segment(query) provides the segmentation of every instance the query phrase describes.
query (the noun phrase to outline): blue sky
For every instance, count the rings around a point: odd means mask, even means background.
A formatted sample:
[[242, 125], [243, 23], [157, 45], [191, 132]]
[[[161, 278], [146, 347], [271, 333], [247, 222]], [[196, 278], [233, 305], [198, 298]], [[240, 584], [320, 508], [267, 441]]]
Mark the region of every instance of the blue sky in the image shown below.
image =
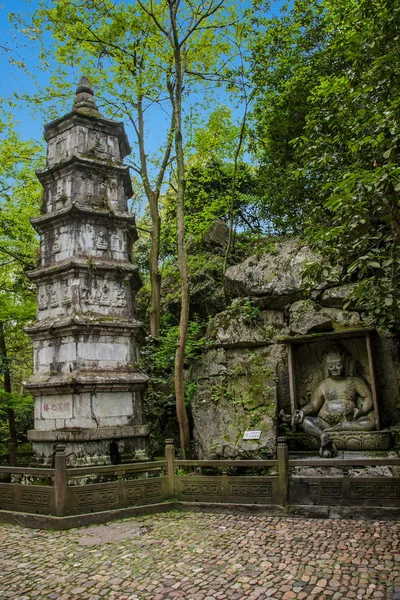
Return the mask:
[[[32, 13], [39, 5], [38, 0], [32, 0], [28, 3], [23, 0], [5, 0], [0, 4], [0, 46], [10, 48], [10, 53], [0, 49], [0, 98], [10, 98], [14, 94], [32, 94], [38, 91], [37, 86], [47, 86], [51, 73], [41, 71], [38, 67], [38, 48], [22, 36], [16, 34], [14, 26], [9, 23], [8, 14], [12, 12]], [[34, 114], [30, 107], [23, 102], [10, 109], [15, 119], [19, 122], [18, 129], [22, 137], [26, 139], [30, 138], [41, 139], [45, 119], [43, 114]], [[156, 150], [162, 142], [165, 129], [165, 117], [155, 113], [150, 116], [148, 124], [148, 145], [151, 152]], [[28, 70], [33, 77], [10, 63], [10, 59], [24, 62]], [[274, 0], [272, 11], [276, 15], [284, 0]], [[71, 72], [71, 81], [78, 81], [81, 76], [80, 72]], [[232, 106], [234, 116], [240, 118], [241, 107]], [[222, 103], [229, 103], [228, 97], [220, 93], [218, 101]], [[133, 135], [128, 126], [127, 131], [129, 139], [134, 142]], [[65, 109], [60, 106], [59, 116], [65, 113]], [[51, 37], [46, 41], [51, 46]], [[71, 108], [73, 101], [73, 97], [71, 97]]]

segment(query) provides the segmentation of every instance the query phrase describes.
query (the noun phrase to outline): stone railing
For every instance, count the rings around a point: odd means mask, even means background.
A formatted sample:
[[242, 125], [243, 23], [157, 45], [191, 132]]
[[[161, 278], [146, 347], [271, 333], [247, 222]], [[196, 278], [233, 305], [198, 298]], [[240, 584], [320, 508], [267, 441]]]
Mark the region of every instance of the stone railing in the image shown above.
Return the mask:
[[[167, 510], [174, 505], [230, 505], [234, 507], [251, 505], [272, 506], [293, 512], [298, 506], [359, 507], [375, 507], [400, 508], [400, 458], [306, 459], [290, 459], [286, 438], [278, 438], [276, 460], [176, 460], [172, 439], [166, 441], [165, 460], [103, 466], [67, 467], [67, 457], [62, 446], [56, 447], [54, 468], [30, 468], [14, 466], [0, 466], [0, 519], [22, 521], [10, 518], [11, 514], [44, 515], [51, 521], [51, 525], [35, 520], [35, 526], [58, 526], [56, 522], [64, 519], [67, 526], [103, 521], [132, 514]], [[380, 477], [372, 476], [364, 469], [369, 466], [383, 466], [393, 468], [392, 476]], [[324, 467], [324, 476], [308, 476], [306, 467]], [[327, 471], [329, 467], [340, 468], [333, 476]], [[363, 474], [348, 471], [363, 466]], [[299, 476], [293, 472], [294, 467], [303, 467]]]

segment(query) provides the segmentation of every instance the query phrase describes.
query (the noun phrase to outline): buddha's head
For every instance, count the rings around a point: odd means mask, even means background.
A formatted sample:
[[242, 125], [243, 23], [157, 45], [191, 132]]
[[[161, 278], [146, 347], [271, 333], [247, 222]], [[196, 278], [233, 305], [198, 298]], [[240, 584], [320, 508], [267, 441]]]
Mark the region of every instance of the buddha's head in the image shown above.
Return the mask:
[[344, 357], [339, 349], [334, 348], [329, 350], [325, 356], [328, 375], [333, 379], [341, 379], [344, 374]]

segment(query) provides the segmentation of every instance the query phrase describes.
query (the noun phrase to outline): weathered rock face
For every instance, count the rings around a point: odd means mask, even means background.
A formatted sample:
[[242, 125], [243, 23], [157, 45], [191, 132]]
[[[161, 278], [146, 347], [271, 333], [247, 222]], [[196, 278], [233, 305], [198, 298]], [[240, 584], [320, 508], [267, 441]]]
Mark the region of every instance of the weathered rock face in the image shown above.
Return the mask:
[[204, 235], [203, 243], [206, 249], [216, 252], [221, 252], [223, 253], [228, 243], [229, 235], [229, 228], [223, 221], [218, 221], [209, 228]]
[[43, 464], [51, 464], [55, 443], [65, 443], [69, 464], [110, 462], [110, 443], [117, 441], [120, 452], [137, 457], [146, 455], [148, 442], [148, 428], [143, 422], [141, 393], [147, 386], [147, 377], [135, 369], [138, 359], [137, 342], [142, 326], [135, 318], [135, 291], [142, 285], [136, 266], [130, 263], [131, 245], [137, 238], [134, 216], [128, 214], [127, 201], [132, 192], [128, 169], [121, 161], [130, 151], [123, 125], [102, 118], [94, 102], [93, 93], [86, 78], [82, 78], [78, 87], [73, 112], [45, 126], [45, 138], [48, 143], [47, 165], [38, 175], [44, 189], [42, 215], [31, 222], [42, 238], [39, 267], [29, 275], [38, 287], [37, 321], [26, 330], [33, 337], [34, 353], [34, 373], [25, 387], [35, 396], [35, 430], [28, 432], [38, 459]]
[[[234, 301], [229, 309], [220, 313], [209, 323], [206, 334], [206, 339], [216, 347], [230, 348], [243, 347], [249, 348], [260, 346], [264, 346], [269, 343], [275, 341], [277, 337], [282, 337], [289, 334], [289, 330], [285, 321], [283, 312], [275, 310], [263, 311], [254, 306], [247, 300], [243, 302], [238, 301]], [[253, 317], [249, 312], [254, 311]]]
[[262, 299], [263, 307], [279, 309], [289, 303], [301, 299], [305, 289], [302, 273], [305, 262], [317, 258], [307, 246], [301, 245], [295, 240], [287, 240], [277, 243], [275, 253], [267, 253], [260, 256], [251, 256], [243, 262], [227, 269], [225, 276], [225, 287], [229, 297], [246, 296]]
[[314, 333], [328, 332], [333, 330], [332, 320], [329, 315], [324, 314], [316, 310], [316, 307], [311, 300], [303, 300], [293, 303], [290, 307], [290, 331], [292, 335], [304, 335]]
[[[334, 308], [342, 308], [348, 300], [353, 291], [355, 286], [352, 284], [347, 284], [342, 286], [332, 287], [324, 291], [322, 295], [320, 296], [319, 301], [322, 306]], [[350, 308], [353, 308], [353, 303], [350, 303]]]
[[[286, 350], [284, 345], [275, 343], [279, 338], [290, 333], [282, 311], [261, 311], [248, 299], [236, 299], [228, 310], [216, 315], [207, 328], [206, 338], [211, 347], [193, 367], [190, 380], [194, 390], [191, 403], [194, 426], [194, 437], [196, 453], [202, 458], [215, 457], [233, 458], [240, 457], [265, 457], [274, 455], [276, 439], [278, 398], [287, 388], [287, 382], [281, 366], [286, 363]], [[260, 440], [243, 440], [243, 433], [247, 430], [261, 430]]]
[[[273, 345], [268, 347], [247, 350], [243, 348], [226, 349], [222, 348], [211, 350], [197, 363], [192, 375], [196, 388], [192, 401], [192, 411], [194, 423], [194, 436], [196, 452], [199, 458], [210, 458], [263, 457], [272, 456], [275, 451], [275, 433], [277, 422], [277, 364], [284, 359], [284, 345]], [[252, 429], [261, 430], [260, 440], [243, 440], [243, 431]]]
[[[266, 457], [275, 453], [279, 411], [290, 412], [289, 380], [286, 338], [296, 339], [306, 335], [304, 342], [295, 345], [296, 377], [298, 381], [298, 403], [300, 407], [308, 402], [314, 389], [325, 376], [322, 357], [330, 345], [338, 343], [348, 355], [348, 374], [360, 376], [371, 385], [366, 344], [363, 335], [340, 336], [365, 326], [358, 312], [343, 308], [353, 287], [349, 285], [311, 290], [308, 298], [302, 278], [304, 262], [315, 257], [308, 248], [299, 246], [295, 240], [276, 243], [276, 251], [258, 257], [252, 257], [226, 271], [226, 286], [231, 296], [235, 297], [230, 307], [216, 315], [209, 323], [206, 335], [210, 347], [194, 365], [191, 373], [192, 397], [191, 402], [194, 425], [195, 448], [200, 458]], [[382, 428], [394, 427], [400, 420], [400, 363], [396, 339], [392, 335], [376, 333], [373, 337], [373, 350], [376, 367], [379, 412]], [[249, 429], [262, 430], [260, 440], [243, 440], [243, 432]], [[331, 342], [330, 333], [340, 333], [338, 341]], [[313, 440], [306, 439], [306, 448], [313, 448]]]

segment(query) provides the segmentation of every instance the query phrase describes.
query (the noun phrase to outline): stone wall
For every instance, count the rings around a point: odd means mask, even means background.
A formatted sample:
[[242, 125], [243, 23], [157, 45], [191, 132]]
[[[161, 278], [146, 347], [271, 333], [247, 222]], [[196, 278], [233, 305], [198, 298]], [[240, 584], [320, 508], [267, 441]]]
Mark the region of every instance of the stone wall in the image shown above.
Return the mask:
[[[297, 346], [297, 378], [299, 382], [299, 404], [305, 404], [316, 384], [306, 367], [310, 363], [314, 365], [312, 371], [324, 378], [321, 356], [329, 343], [322, 334], [332, 332], [345, 332], [367, 326], [353, 305], [344, 310], [352, 286], [320, 287], [309, 292], [301, 274], [305, 263], [313, 257], [310, 249], [294, 240], [286, 240], [276, 244], [273, 252], [250, 257], [243, 262], [228, 268], [225, 277], [225, 288], [232, 301], [229, 308], [215, 316], [209, 324], [206, 335], [208, 348], [192, 368], [190, 379], [193, 391], [191, 403], [194, 426], [195, 449], [199, 458], [255, 458], [272, 456], [275, 452], [279, 411], [290, 412], [287, 345], [282, 341], [289, 336], [294, 337], [313, 335], [316, 341]], [[376, 333], [373, 337], [373, 349], [377, 379], [379, 410], [383, 429], [400, 423], [400, 397], [399, 390], [400, 364], [396, 339], [390, 333]], [[364, 337], [338, 341], [347, 355], [347, 374], [360, 374], [368, 383], [370, 379]], [[262, 430], [260, 440], [243, 440], [243, 432], [249, 429]]]

